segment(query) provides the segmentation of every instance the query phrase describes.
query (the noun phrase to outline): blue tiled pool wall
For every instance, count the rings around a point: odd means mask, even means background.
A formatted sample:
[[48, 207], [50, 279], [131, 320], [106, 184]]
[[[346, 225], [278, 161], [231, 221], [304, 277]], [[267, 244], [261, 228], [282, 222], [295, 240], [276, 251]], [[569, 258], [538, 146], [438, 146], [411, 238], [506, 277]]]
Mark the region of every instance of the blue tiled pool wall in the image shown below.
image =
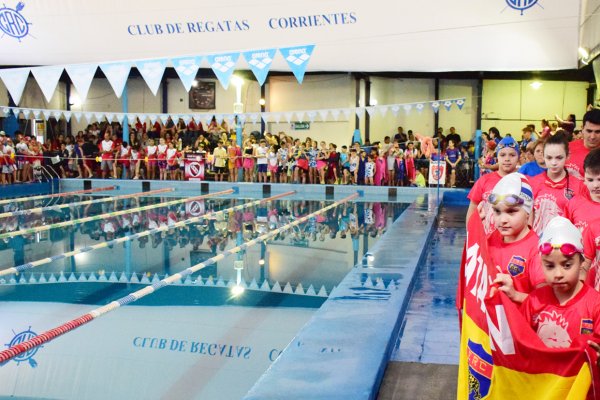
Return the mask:
[[0, 199], [15, 198], [54, 193], [58, 192], [60, 188], [60, 183], [58, 179], [56, 179], [48, 182], [19, 184], [0, 186]]

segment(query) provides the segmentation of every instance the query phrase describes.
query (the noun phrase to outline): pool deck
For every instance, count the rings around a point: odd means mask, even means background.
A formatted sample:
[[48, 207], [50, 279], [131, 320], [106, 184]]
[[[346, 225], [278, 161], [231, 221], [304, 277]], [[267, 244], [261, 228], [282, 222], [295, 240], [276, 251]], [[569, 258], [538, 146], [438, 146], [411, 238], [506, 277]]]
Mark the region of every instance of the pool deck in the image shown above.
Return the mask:
[[[329, 298], [248, 393], [245, 399], [374, 399], [377, 395], [415, 281], [416, 271], [426, 253], [427, 243], [433, 233], [438, 210], [435, 201], [430, 202], [424, 197], [416, 200], [396, 221], [372, 249], [373, 261], [367, 266], [358, 266], [351, 271], [331, 294]], [[366, 281], [372, 285], [362, 285]], [[410, 234], [406, 233], [409, 226]]]

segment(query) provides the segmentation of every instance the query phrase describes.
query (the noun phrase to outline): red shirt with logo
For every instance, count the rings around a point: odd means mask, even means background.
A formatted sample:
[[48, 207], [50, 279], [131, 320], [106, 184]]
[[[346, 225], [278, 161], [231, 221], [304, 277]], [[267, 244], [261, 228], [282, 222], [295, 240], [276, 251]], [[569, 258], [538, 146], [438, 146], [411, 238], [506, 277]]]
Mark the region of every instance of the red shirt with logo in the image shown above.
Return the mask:
[[573, 141], [569, 143], [569, 157], [566, 162], [565, 167], [572, 175], [582, 180], [583, 180], [584, 172], [583, 165], [585, 157], [589, 154], [589, 150], [584, 145], [583, 139], [579, 139]]
[[521, 306], [521, 311], [538, 336], [548, 347], [559, 348], [569, 348], [574, 339], [582, 335], [600, 334], [600, 294], [588, 286], [584, 284], [582, 288], [573, 298], [561, 306], [550, 286], [545, 286], [537, 289], [530, 293]]
[[482, 220], [485, 232], [487, 235], [495, 230], [495, 226], [493, 222], [493, 210], [491, 205], [487, 201], [488, 198], [496, 184], [499, 182], [502, 177], [496, 171], [491, 173], [484, 175], [477, 180], [467, 196], [473, 203], [477, 204], [484, 202], [483, 208], [486, 217], [483, 221]]
[[488, 237], [488, 246], [492, 267], [499, 266], [502, 273], [509, 274], [512, 278], [515, 289], [520, 292], [529, 293], [538, 285], [545, 281], [538, 250], [538, 245], [539, 237], [532, 229], [524, 238], [517, 241], [509, 243], [504, 243], [502, 235], [497, 231], [492, 232]]
[[547, 171], [528, 179], [532, 188], [534, 200], [533, 208], [534, 212], [534, 216], [533, 229], [539, 236], [550, 220], [557, 216], [565, 216], [566, 209], [568, 202], [584, 188], [583, 182], [573, 176], [568, 175], [558, 182], [553, 182], [547, 175]]
[[600, 203], [592, 201], [589, 197], [589, 191], [581, 189], [581, 195], [576, 196], [570, 201], [568, 203], [565, 215], [582, 233], [587, 226], [588, 226], [591, 221], [597, 219], [600, 214]]
[[583, 238], [584, 252], [585, 257], [591, 261], [591, 265], [585, 281], [591, 286], [598, 291], [600, 291], [600, 270], [599, 272], [600, 264], [600, 219], [596, 219], [590, 222], [588, 227], [583, 230], [582, 234]]

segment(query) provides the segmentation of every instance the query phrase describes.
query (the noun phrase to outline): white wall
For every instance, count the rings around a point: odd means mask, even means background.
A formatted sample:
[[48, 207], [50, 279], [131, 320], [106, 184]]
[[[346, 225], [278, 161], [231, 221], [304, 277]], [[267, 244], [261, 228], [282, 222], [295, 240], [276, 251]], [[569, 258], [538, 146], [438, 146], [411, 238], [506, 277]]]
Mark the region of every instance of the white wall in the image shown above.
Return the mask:
[[[532, 122], [539, 128], [542, 117], [552, 119], [555, 113], [564, 116], [574, 112], [580, 120], [585, 110], [589, 83], [544, 81], [538, 91], [530, 87], [530, 81], [508, 80], [484, 80], [483, 85], [482, 116], [483, 131], [494, 125], [503, 133], [511, 133], [518, 138], [524, 125]], [[351, 74], [308, 75], [300, 86], [294, 77], [273, 76], [268, 78], [265, 89], [266, 95], [266, 111], [277, 112], [354, 107], [356, 84]], [[439, 124], [446, 132], [453, 125], [465, 140], [471, 138], [476, 128], [477, 80], [442, 80], [440, 82], [440, 99], [465, 97], [466, 103], [461, 112], [455, 105], [449, 112], [440, 106]], [[402, 79], [371, 77], [371, 101], [376, 100], [379, 105], [434, 100], [435, 79]], [[383, 140], [384, 136], [394, 134], [398, 126], [426, 135], [432, 135], [434, 130], [434, 112], [428, 105], [421, 113], [412, 108], [410, 114], [401, 109], [395, 117], [390, 110], [384, 117], [378, 114], [371, 116], [370, 141]], [[354, 113], [348, 118], [341, 114], [336, 122], [331, 116], [328, 121], [322, 122], [319, 115], [306, 131], [292, 131], [284, 117], [280, 123], [267, 123], [266, 130], [274, 133], [282, 131], [300, 138], [309, 137], [339, 144], [348, 144], [355, 127]], [[73, 111], [103, 111], [122, 112], [122, 100], [117, 98], [106, 79], [95, 79], [92, 84], [86, 100], [82, 105], [72, 107]], [[141, 78], [132, 78], [127, 81], [129, 113], [160, 113], [162, 109], [162, 88], [155, 97]], [[60, 83], [50, 103], [46, 101], [34, 79], [29, 79], [19, 106], [36, 108], [66, 109], [65, 86]], [[168, 79], [168, 113], [190, 113], [207, 111], [188, 109], [188, 94], [178, 79]], [[208, 112], [226, 114], [232, 113], [236, 95], [233, 84], [226, 90], [217, 81], [216, 86], [216, 109]], [[247, 80], [242, 89], [242, 101], [245, 106], [245, 112], [259, 112], [260, 87], [257, 82]], [[88, 122], [83, 118], [79, 123], [72, 118], [73, 132], [84, 129]], [[5, 88], [0, 81], [0, 105], [6, 105], [8, 101]], [[246, 132], [260, 129], [260, 123], [254, 124], [247, 123], [244, 128]], [[364, 82], [361, 82], [362, 105], [366, 103], [364, 97]], [[364, 136], [364, 118], [359, 125]]]
[[541, 119], [547, 119], [552, 123], [557, 113], [561, 118], [566, 118], [568, 114], [575, 114], [579, 125], [586, 110], [587, 90], [589, 83], [583, 82], [551, 81], [541, 81], [542, 86], [535, 90], [531, 85], [532, 81], [510, 80], [484, 80], [483, 85], [482, 116], [482, 129], [486, 131], [493, 126], [497, 127], [502, 134], [511, 133], [513, 137], [521, 138], [522, 128], [529, 123], [535, 124], [536, 130], [541, 131]]

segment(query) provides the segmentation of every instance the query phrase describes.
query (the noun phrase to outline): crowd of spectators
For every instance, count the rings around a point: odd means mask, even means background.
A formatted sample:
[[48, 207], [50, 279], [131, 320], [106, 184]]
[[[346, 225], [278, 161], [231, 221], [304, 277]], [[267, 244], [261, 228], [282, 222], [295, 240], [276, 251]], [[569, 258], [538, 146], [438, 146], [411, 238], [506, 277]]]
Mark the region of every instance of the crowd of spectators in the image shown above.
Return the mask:
[[446, 160], [449, 172], [448, 186], [455, 186], [458, 178], [460, 186], [467, 186], [472, 179], [469, 160], [473, 160], [474, 142], [463, 142], [453, 126], [445, 136], [442, 127], [432, 137], [422, 136], [398, 127], [397, 132], [373, 143], [350, 142], [341, 145], [314, 140], [309, 137], [301, 139], [281, 132], [277, 134], [254, 132], [243, 134], [242, 146], [237, 145], [236, 131], [229, 128], [226, 121], [219, 123], [214, 119], [206, 126], [192, 119], [187, 125], [181, 118], [176, 123], [170, 119], [163, 125], [159, 120], [149, 126], [138, 120], [129, 127], [129, 141], [123, 141], [123, 129], [119, 123], [93, 123], [75, 135], [56, 133], [50, 136], [42, 143], [35, 138], [17, 131], [13, 139], [0, 132], [0, 162], [2, 166], [2, 184], [37, 181], [49, 176], [64, 178], [88, 178], [185, 180], [185, 157], [190, 154], [205, 163], [205, 179], [236, 181], [240, 175], [245, 182], [378, 185], [401, 186], [425, 186], [427, 182], [427, 170], [430, 160]]

